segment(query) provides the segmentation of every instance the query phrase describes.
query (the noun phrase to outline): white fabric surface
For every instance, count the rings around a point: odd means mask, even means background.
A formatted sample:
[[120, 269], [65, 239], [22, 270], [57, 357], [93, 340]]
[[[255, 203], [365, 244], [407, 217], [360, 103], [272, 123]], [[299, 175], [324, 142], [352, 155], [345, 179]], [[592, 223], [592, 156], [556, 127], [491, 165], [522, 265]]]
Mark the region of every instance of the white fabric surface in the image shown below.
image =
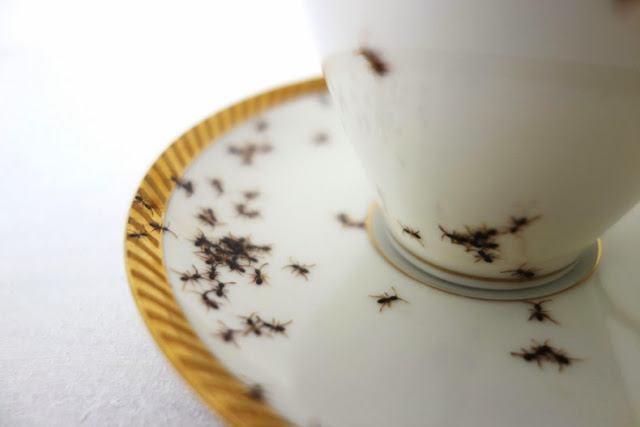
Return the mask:
[[147, 331], [132, 300], [124, 270], [123, 245], [127, 213], [136, 190], [147, 169], [172, 140], [201, 119], [234, 102], [272, 87], [319, 75], [321, 68], [298, 1], [201, 1], [167, 2], [114, 0], [110, 2], [7, 0], [0, 2], [0, 339], [0, 426], [131, 426], [221, 425], [221, 421], [202, 402], [172, 368]]

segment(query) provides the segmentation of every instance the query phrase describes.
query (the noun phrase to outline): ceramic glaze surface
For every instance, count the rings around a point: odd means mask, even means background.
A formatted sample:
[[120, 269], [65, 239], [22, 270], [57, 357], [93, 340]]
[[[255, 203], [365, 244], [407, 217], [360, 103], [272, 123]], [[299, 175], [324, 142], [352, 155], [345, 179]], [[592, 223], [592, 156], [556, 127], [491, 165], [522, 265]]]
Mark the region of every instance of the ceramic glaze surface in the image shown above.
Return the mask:
[[[389, 229], [398, 243], [417, 258], [455, 272], [486, 278], [521, 280], [554, 275], [574, 262], [577, 256], [640, 199], [640, 49], [640, 7], [619, 10], [610, 2], [586, 5], [574, 1], [523, 3], [496, 1], [458, 3], [432, 2], [379, 2], [379, 9], [367, 2], [309, 2], [323, 60], [323, 70], [348, 135], [384, 209]], [[553, 43], [541, 43], [547, 38], [557, 37]], [[487, 25], [476, 32], [477, 21]], [[580, 15], [569, 15], [572, 9], [580, 10]], [[491, 22], [498, 18], [510, 24]], [[598, 43], [590, 39], [597, 32]]]
[[[634, 262], [628, 258], [639, 239], [619, 227], [634, 228], [640, 220], [638, 209], [604, 237], [605, 258], [616, 270], [597, 271], [588, 281], [568, 292], [541, 300], [505, 302], [482, 301], [450, 295], [408, 278], [383, 260], [370, 243], [362, 223], [374, 197], [336, 115], [326, 97], [313, 94], [275, 108], [234, 128], [204, 151], [176, 181], [180, 183], [171, 196], [163, 222], [172, 231], [163, 233], [164, 262], [176, 298], [197, 335], [237, 378], [260, 391], [257, 395], [296, 425], [350, 426], [427, 425], [450, 426], [538, 426], [543, 425], [634, 426], [640, 414], [637, 362], [639, 356], [638, 323], [628, 314], [634, 308], [625, 304]], [[215, 280], [207, 279], [213, 264], [217, 267]], [[621, 257], [607, 259], [607, 250]], [[206, 262], [220, 255], [219, 264]]]
[[[392, 68], [383, 78], [373, 74], [367, 61], [351, 52], [326, 57], [325, 66], [329, 87], [333, 91], [349, 136], [371, 181], [376, 185], [391, 230], [397, 240], [417, 256], [449, 269], [485, 277], [508, 277], [523, 264], [540, 276], [566, 267], [614, 221], [630, 208], [639, 196], [640, 127], [640, 73], [610, 68], [484, 57], [392, 50], [383, 55]], [[494, 230], [495, 236], [476, 245], [456, 243], [456, 236], [471, 236], [483, 230]], [[410, 229], [419, 232], [419, 240], [410, 234]], [[492, 258], [477, 256], [481, 249]], [[517, 227], [519, 218], [527, 223]]]
[[587, 2], [580, 0], [540, 0], [535, 2], [504, 0], [464, 0], [455, 2], [441, 1], [398, 0], [394, 1], [376, 0], [306, 0], [309, 21], [314, 31], [317, 45], [321, 54], [326, 55], [365, 45], [387, 48], [407, 47], [448, 52], [475, 53], [549, 61], [565, 61], [640, 69], [640, 55], [637, 44], [640, 39], [640, 6], [632, 1], [602, 0]]

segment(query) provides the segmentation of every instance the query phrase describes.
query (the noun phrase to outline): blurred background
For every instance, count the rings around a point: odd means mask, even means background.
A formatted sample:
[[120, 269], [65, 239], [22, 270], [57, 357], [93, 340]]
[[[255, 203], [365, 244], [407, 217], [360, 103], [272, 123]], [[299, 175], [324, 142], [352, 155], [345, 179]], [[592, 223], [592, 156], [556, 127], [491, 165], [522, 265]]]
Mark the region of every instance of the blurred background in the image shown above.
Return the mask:
[[219, 419], [205, 407], [164, 358], [141, 321], [130, 294], [124, 268], [123, 243], [127, 213], [138, 184], [158, 155], [178, 136], [200, 120], [233, 103], [265, 90], [320, 75], [320, 63], [308, 30], [301, 1], [289, 0], [181, 1], [130, 1], [90, 2], [75, 0], [0, 0], [0, 314], [0, 426], [143, 425], [221, 425]]

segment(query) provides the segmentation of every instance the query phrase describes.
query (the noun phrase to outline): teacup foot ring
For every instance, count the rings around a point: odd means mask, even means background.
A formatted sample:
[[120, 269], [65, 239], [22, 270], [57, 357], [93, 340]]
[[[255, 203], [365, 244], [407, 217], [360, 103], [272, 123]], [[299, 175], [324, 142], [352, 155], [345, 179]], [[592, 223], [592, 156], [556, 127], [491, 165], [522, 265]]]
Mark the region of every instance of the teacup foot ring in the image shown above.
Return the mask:
[[537, 299], [564, 291], [585, 282], [597, 268], [601, 255], [601, 243], [600, 238], [579, 256], [575, 263], [559, 273], [557, 278], [540, 285], [514, 289], [485, 289], [452, 282], [430, 273], [423, 268], [418, 267], [420, 261], [410, 259], [412, 255], [403, 250], [394, 240], [389, 233], [384, 220], [384, 216], [378, 205], [374, 203], [367, 217], [366, 226], [369, 237], [376, 249], [385, 260], [401, 272], [415, 280], [432, 287], [446, 292], [466, 297], [488, 300], [507, 301]]

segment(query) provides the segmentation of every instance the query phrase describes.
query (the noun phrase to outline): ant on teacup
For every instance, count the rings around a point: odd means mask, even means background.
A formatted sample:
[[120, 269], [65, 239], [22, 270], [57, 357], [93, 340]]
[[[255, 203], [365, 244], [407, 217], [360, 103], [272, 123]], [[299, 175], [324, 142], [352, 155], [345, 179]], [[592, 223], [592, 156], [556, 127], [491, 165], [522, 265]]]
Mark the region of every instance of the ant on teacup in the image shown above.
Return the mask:
[[501, 273], [510, 273], [512, 277], [521, 278], [532, 278], [534, 277], [537, 270], [533, 268], [525, 268], [526, 264], [527, 263], [523, 263], [516, 269], [501, 271]]
[[420, 235], [420, 231], [403, 225], [399, 222], [398, 222], [402, 228], [402, 235], [407, 234], [412, 238], [416, 240], [421, 246], [425, 246], [424, 245], [422, 241], [422, 237]]
[[538, 215], [531, 218], [525, 217], [517, 217], [511, 216], [510, 219], [511, 224], [508, 227], [506, 233], [514, 234], [518, 234], [522, 229], [530, 225], [534, 222], [538, 220], [543, 216]]
[[385, 75], [389, 72], [388, 66], [382, 59], [378, 53], [370, 48], [362, 47], [356, 51], [356, 55], [360, 55], [364, 57], [367, 61], [372, 71], [377, 75], [381, 77]]

